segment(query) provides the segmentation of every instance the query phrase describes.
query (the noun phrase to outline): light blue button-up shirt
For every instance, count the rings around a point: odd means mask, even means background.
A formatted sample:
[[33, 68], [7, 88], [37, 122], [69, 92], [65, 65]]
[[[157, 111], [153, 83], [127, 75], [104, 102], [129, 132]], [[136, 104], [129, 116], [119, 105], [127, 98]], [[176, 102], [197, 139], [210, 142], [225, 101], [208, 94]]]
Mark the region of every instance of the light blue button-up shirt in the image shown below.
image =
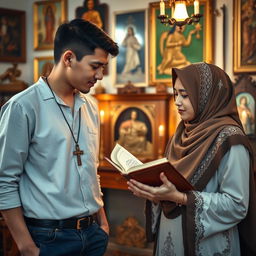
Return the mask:
[[60, 105], [73, 131], [75, 138], [77, 138], [79, 122], [79, 111], [81, 107], [81, 124], [79, 140], [80, 149], [85, 152], [81, 156], [82, 166], [78, 166], [76, 156], [72, 154], [75, 149], [75, 142], [59, 108], [49, 88], [41, 77], [39, 81], [24, 91], [14, 96], [2, 107], [0, 115], [0, 210], [23, 206], [24, 216], [42, 219], [62, 219], [74, 216], [87, 215], [97, 212], [103, 205], [97, 172], [99, 145], [99, 119], [97, 103], [92, 96], [77, 93], [75, 97], [74, 112], [56, 95], [57, 101]]

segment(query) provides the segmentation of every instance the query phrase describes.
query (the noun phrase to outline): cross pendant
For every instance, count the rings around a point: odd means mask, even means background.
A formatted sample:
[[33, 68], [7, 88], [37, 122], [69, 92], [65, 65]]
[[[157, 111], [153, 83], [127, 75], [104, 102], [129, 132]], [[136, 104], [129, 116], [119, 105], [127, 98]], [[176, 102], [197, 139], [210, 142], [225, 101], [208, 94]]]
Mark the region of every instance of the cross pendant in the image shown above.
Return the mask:
[[81, 166], [82, 165], [81, 156], [79, 156], [84, 154], [84, 152], [82, 149], [81, 151], [78, 144], [75, 145], [76, 149], [73, 153], [73, 155], [76, 155], [77, 156], [77, 160], [78, 166]]

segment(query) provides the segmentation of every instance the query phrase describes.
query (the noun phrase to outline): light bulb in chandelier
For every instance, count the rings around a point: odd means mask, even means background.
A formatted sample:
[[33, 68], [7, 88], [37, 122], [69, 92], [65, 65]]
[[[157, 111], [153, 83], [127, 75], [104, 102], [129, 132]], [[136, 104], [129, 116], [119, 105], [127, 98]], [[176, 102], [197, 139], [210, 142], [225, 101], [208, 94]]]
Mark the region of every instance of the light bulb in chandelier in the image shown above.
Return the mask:
[[[180, 27], [180, 28], [184, 25], [189, 24], [196, 23], [200, 21], [200, 19], [203, 15], [199, 13], [200, 7], [199, 0], [169, 0], [169, 4], [168, 3], [167, 1], [161, 0], [160, 3], [160, 14], [158, 17], [160, 20], [162, 24], [169, 25], [171, 26], [176, 25]], [[189, 18], [186, 5], [194, 3], [194, 14], [192, 14]], [[172, 17], [169, 17], [166, 13], [165, 7], [169, 5], [171, 8], [172, 10]]]

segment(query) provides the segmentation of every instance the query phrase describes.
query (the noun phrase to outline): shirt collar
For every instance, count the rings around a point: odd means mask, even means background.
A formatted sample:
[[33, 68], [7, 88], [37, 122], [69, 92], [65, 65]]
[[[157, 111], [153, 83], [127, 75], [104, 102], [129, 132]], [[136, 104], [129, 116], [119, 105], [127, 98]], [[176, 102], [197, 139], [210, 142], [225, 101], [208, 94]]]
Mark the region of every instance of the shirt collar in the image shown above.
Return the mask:
[[[44, 101], [46, 101], [50, 99], [54, 99], [54, 98], [51, 91], [49, 87], [42, 77], [40, 77], [38, 81], [39, 85], [39, 89]], [[83, 103], [84, 104], [86, 101], [86, 99], [82, 93], [78, 91], [75, 96], [75, 108], [79, 109]], [[57, 102], [62, 105], [66, 105], [59, 97], [55, 94]]]

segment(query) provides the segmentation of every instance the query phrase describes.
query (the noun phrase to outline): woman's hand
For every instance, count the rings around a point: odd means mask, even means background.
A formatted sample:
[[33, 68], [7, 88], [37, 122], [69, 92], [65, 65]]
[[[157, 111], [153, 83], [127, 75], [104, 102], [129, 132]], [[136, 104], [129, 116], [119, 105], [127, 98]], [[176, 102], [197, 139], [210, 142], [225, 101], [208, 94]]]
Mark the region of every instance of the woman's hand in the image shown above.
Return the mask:
[[156, 203], [160, 201], [173, 201], [171, 202], [186, 204], [187, 199], [186, 194], [179, 192], [176, 188], [174, 184], [170, 182], [164, 174], [165, 173], [161, 173], [160, 175], [160, 179], [161, 179], [163, 183], [162, 185], [158, 187], [154, 187], [143, 184], [132, 179], [126, 183], [128, 184], [128, 189], [133, 192], [134, 195], [140, 197], [147, 199]]

